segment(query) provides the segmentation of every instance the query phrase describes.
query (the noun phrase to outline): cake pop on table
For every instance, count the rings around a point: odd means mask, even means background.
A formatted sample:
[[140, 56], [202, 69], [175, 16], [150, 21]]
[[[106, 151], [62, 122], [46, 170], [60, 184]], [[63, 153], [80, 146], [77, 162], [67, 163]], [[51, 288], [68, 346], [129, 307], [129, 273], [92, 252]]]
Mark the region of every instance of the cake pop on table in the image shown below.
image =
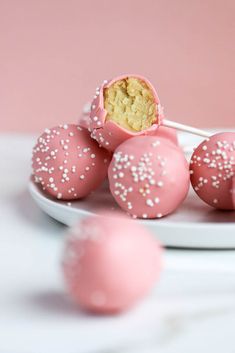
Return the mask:
[[161, 248], [157, 240], [140, 224], [126, 217], [111, 213], [100, 212], [98, 216], [89, 216], [85, 218], [76, 226], [70, 230], [66, 242], [63, 257], [63, 271], [68, 291], [74, 301], [86, 310], [103, 314], [109, 314], [122, 312], [132, 307], [149, 293], [159, 276], [161, 269]]

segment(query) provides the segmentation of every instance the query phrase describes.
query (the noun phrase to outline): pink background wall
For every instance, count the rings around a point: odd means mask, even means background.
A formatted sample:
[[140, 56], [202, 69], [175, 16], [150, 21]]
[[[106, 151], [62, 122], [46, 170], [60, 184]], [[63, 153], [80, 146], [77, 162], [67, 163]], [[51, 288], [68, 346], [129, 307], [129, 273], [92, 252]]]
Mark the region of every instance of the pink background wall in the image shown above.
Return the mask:
[[117, 0], [98, 0], [0, 0], [0, 130], [34, 131], [43, 129], [64, 121], [76, 121], [85, 102], [93, 96], [95, 88], [103, 79], [127, 72], [137, 73], [147, 76], [156, 86], [168, 118], [198, 126], [235, 126], [235, 0], [229, 0]]

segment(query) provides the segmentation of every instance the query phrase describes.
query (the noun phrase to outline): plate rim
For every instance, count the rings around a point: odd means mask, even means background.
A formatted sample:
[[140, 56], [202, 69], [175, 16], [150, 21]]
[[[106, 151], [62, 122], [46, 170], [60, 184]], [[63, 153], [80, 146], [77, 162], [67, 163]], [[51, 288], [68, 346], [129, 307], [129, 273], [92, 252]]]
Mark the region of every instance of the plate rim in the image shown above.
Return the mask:
[[[235, 222], [220, 222], [222, 223], [208, 222], [203, 223], [197, 222], [191, 222], [186, 223], [182, 221], [183, 222], [176, 222], [172, 221], [168, 223], [163, 221], [168, 217], [164, 217], [161, 219], [147, 219], [149, 220], [138, 219], [139, 223], [151, 225], [149, 224], [155, 222], [160, 226], [167, 228], [172, 228], [179, 227], [187, 229], [191, 229], [192, 227], [200, 229], [210, 228], [214, 227], [218, 228], [235, 229]], [[58, 207], [67, 211], [69, 207], [69, 212], [73, 212], [75, 214], [79, 213], [85, 216], [94, 215], [98, 215], [92, 211], [88, 211], [81, 208], [76, 208], [70, 207], [62, 203], [58, 200], [53, 200], [48, 197], [41, 192], [43, 191], [39, 191], [39, 186], [30, 178], [28, 186], [29, 191], [31, 195], [37, 204], [37, 199], [40, 199], [44, 204], [46, 203]], [[65, 200], [61, 202], [66, 202]]]

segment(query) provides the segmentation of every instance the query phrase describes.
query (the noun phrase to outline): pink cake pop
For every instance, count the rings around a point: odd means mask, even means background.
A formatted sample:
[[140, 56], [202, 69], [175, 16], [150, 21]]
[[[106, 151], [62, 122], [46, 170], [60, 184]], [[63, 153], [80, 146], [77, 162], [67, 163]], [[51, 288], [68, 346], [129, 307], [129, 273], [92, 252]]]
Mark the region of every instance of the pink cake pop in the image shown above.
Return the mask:
[[84, 197], [99, 186], [105, 178], [107, 174], [107, 170], [110, 159], [110, 155], [106, 150], [99, 147], [95, 141], [91, 139], [88, 132], [84, 129], [76, 125], [70, 124], [65, 124], [50, 129], [46, 129], [44, 133], [39, 137], [33, 151], [32, 164], [34, 181], [42, 186], [42, 188], [47, 194], [62, 200], [70, 200]]
[[192, 156], [190, 165], [191, 181], [193, 187], [195, 191], [201, 199], [211, 206], [219, 209], [230, 210], [235, 210], [235, 132], [225, 132], [216, 134], [204, 141], [197, 147]]
[[189, 171], [188, 164], [180, 148], [176, 146], [168, 140], [151, 136], [140, 136], [129, 139], [123, 143], [116, 149], [109, 167], [108, 172], [110, 187], [111, 192], [120, 207], [134, 217], [143, 218], [160, 218], [174, 211], [184, 200], [189, 190]]
[[[160, 124], [163, 114], [159, 99], [155, 90], [151, 83], [143, 77], [138, 75], [123, 75], [109, 81], [105, 80], [99, 89], [97, 88], [95, 96], [91, 106], [91, 109], [89, 125], [89, 129], [91, 132], [91, 137], [95, 139], [102, 146], [111, 151], [114, 151], [116, 147], [120, 145], [125, 140], [135, 136], [146, 135], [151, 135], [155, 134]], [[140, 81], [151, 93], [152, 104], [149, 109], [155, 110], [155, 115], [154, 120], [150, 126], [145, 128], [140, 131], [136, 130], [130, 126], [125, 128], [115, 121], [111, 120], [107, 120], [108, 113], [106, 108], [105, 110], [105, 90], [109, 89], [112, 85], [123, 80], [133, 79], [141, 80]]]
[[145, 78], [141, 76], [128, 74], [118, 77], [108, 81], [103, 81], [101, 87], [97, 88], [91, 107], [90, 118], [88, 122], [91, 135], [100, 145], [113, 152], [122, 142], [132, 137], [147, 135], [158, 135], [160, 126], [177, 129], [207, 137], [208, 133], [195, 128], [191, 127], [168, 120], [164, 118], [162, 106], [155, 90], [151, 83]]
[[[154, 135], [155, 135], [158, 137], [160, 137], [168, 139], [177, 145], [178, 145], [178, 140], [177, 133], [176, 129], [167, 127], [165, 126], [159, 126]], [[88, 110], [88, 102], [84, 107], [83, 111], [81, 115], [78, 120], [78, 125], [85, 128], [85, 129], [89, 129], [90, 121], [90, 110]]]
[[150, 291], [159, 275], [161, 268], [161, 247], [154, 237], [143, 227], [132, 220], [109, 213], [102, 213], [98, 216], [91, 216], [82, 220], [80, 224], [71, 230], [67, 240], [63, 257], [63, 270], [67, 286], [72, 298], [82, 307], [89, 311], [106, 314], [117, 313], [128, 309], [132, 307]]

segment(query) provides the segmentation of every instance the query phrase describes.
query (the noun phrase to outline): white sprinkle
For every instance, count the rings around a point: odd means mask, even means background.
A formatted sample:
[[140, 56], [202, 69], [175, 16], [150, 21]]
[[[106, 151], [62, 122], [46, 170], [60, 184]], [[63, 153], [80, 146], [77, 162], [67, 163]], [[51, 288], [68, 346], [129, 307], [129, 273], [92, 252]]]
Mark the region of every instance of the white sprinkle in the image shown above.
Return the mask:
[[153, 147], [156, 147], [160, 145], [160, 141], [156, 140], [158, 141], [154, 141], [152, 144]]
[[203, 162], [207, 164], [210, 163], [210, 159], [209, 158], [205, 158], [204, 157]]
[[160, 200], [157, 196], [154, 200], [154, 201], [156, 204], [160, 203]]
[[146, 201], [146, 205], [150, 207], [153, 207], [154, 205], [153, 201], [151, 199], [147, 199]]

